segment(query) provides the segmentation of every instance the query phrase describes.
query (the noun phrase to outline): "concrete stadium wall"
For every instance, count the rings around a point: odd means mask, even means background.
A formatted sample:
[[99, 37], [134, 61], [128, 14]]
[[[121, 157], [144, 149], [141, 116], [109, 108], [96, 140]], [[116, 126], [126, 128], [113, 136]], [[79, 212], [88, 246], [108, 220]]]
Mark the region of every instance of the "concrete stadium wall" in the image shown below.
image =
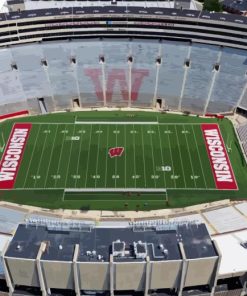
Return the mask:
[[41, 261], [41, 265], [44, 273], [44, 277], [46, 282], [46, 285], [49, 289], [53, 288], [66, 289], [73, 289], [74, 287], [73, 273], [72, 264], [71, 262], [46, 261], [45, 261]]
[[91, 263], [87, 263], [83, 262], [85, 263], [78, 263], [79, 285], [81, 290], [110, 290], [110, 270], [109, 263], [94, 263], [96, 262]]
[[11, 277], [13, 281], [16, 285], [24, 285], [28, 286], [39, 287], [39, 282], [36, 264], [35, 260], [18, 259], [6, 258], [7, 267], [11, 272]]
[[205, 258], [188, 260], [187, 272], [186, 274], [185, 283], [185, 287], [201, 285], [205, 285], [210, 284], [211, 281], [214, 276], [215, 270], [217, 263], [217, 257], [213, 257], [211, 258]]
[[[167, 41], [162, 42], [142, 40], [128, 41], [123, 39], [106, 40], [91, 40], [37, 44], [33, 44], [0, 49], [0, 114], [13, 112], [27, 108], [31, 113], [36, 114], [41, 113], [37, 98], [43, 98], [48, 112], [63, 110], [72, 108], [72, 99], [79, 98], [82, 107], [106, 106], [117, 106], [152, 107], [153, 99], [159, 98], [164, 99], [167, 107], [173, 110], [189, 111], [200, 114], [207, 112], [212, 113], [233, 111], [237, 105], [247, 109], [247, 77], [246, 73], [247, 67], [246, 51], [203, 44], [191, 44], [187, 42]], [[162, 57], [162, 64], [157, 66], [156, 61], [157, 57]], [[99, 56], [104, 56], [105, 60], [104, 64], [99, 63]], [[219, 71], [214, 71], [214, 66], [218, 62], [220, 66]], [[133, 56], [133, 63], [127, 63], [128, 56]], [[41, 60], [47, 60], [48, 67], [41, 65]], [[188, 68], [184, 66], [185, 60], [191, 60]], [[18, 70], [12, 70], [11, 64], [17, 64]], [[76, 64], [71, 63], [71, 57], [76, 57]]]
[[182, 261], [166, 261], [162, 262], [152, 262], [151, 265], [150, 285], [150, 289], [155, 289], [170, 288], [174, 288], [178, 286], [181, 279], [182, 265]]
[[144, 262], [136, 263], [138, 262], [130, 262], [128, 263], [116, 263], [114, 264], [115, 274], [115, 282], [114, 280], [115, 285], [114, 289], [117, 290], [128, 290], [143, 291], [145, 287], [146, 271], [146, 263]]

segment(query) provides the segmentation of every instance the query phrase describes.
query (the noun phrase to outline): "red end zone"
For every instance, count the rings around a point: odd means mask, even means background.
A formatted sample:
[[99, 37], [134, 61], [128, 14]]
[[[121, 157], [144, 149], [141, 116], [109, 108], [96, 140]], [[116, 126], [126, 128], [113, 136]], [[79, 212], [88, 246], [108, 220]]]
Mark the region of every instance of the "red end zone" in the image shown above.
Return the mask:
[[220, 130], [218, 124], [202, 124], [201, 127], [203, 134], [207, 150], [208, 156], [210, 160], [211, 166], [213, 173], [215, 182], [217, 189], [222, 190], [238, 190], [238, 188], [231, 164], [228, 156]]
[[0, 163], [0, 189], [13, 189], [15, 182], [21, 162], [32, 125], [33, 124], [27, 123], [18, 123], [13, 126], [10, 136]]

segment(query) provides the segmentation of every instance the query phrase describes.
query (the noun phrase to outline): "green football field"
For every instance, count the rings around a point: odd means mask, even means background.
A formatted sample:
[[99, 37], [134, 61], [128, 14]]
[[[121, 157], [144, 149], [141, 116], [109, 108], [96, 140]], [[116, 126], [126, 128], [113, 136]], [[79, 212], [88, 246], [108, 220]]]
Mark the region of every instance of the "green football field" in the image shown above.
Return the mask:
[[[89, 113], [86, 117], [79, 114], [64, 114], [64, 121], [61, 114], [26, 118], [17, 121], [32, 122], [32, 126], [15, 183], [14, 190], [0, 191], [1, 199], [47, 207], [77, 208], [86, 209], [148, 209], [172, 206], [181, 206], [200, 202], [200, 196], [202, 202], [231, 197], [236, 198], [238, 193], [227, 191], [223, 193], [216, 189], [214, 178], [201, 128], [201, 122], [215, 122], [215, 120], [204, 120], [187, 116], [151, 115], [142, 115], [132, 112], [126, 116], [122, 114], [109, 117], [100, 113], [93, 116]], [[239, 197], [242, 197], [241, 186], [242, 177], [246, 181], [245, 165], [242, 161], [241, 153], [232, 128], [228, 121], [223, 120], [219, 125], [227, 147], [231, 146], [230, 160], [239, 186]], [[12, 127], [16, 120], [3, 123], [3, 136], [6, 143]], [[236, 169], [236, 163], [242, 167], [240, 171]], [[225, 133], [227, 124], [231, 130]]]

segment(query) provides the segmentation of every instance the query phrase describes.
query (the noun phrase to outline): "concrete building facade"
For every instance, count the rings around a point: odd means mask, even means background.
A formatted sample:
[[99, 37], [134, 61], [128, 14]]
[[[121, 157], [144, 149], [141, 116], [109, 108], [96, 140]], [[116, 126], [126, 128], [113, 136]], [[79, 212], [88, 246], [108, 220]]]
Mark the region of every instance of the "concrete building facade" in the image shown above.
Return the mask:
[[[3, 257], [6, 280], [10, 292], [14, 293], [23, 286], [37, 288], [45, 295], [55, 295], [56, 290], [69, 291], [74, 295], [91, 294], [117, 295], [122, 293], [131, 295], [139, 292], [143, 295], [148, 295], [154, 293], [165, 293], [165, 295], [187, 295], [188, 291], [196, 291], [200, 295], [201, 291], [207, 291], [207, 295], [213, 295], [217, 289], [218, 273], [221, 257], [216, 244], [210, 237], [204, 224], [178, 224], [173, 227], [161, 226], [150, 226], [145, 229], [128, 227], [117, 228], [88, 227], [75, 230], [70, 228], [58, 227], [52, 229], [47, 226], [39, 226], [20, 224]], [[240, 276], [244, 286], [246, 279], [246, 272]]]

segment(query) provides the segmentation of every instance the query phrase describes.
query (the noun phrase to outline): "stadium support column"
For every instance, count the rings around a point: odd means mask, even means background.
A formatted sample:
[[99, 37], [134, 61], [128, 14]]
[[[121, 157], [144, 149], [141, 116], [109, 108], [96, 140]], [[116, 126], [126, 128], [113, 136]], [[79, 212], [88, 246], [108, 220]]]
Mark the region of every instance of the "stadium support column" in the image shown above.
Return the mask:
[[[27, 97], [25, 90], [24, 92], [24, 88], [21, 78], [21, 72], [17, 70], [18, 68], [17, 64], [15, 64], [15, 62], [14, 63], [16, 66], [16, 68], [12, 68], [13, 71], [15, 71], [15, 78], [18, 82], [21, 89], [22, 94], [23, 98], [25, 98], [26, 101], [28, 97], [28, 95]], [[13, 54], [11, 47], [9, 50], [8, 48], [8, 52], [12, 53], [11, 54], [12, 60], [15, 61], [15, 58]], [[19, 31], [18, 34], [19, 36]]]
[[178, 296], [182, 296], [183, 289], [185, 284], [185, 280], [187, 271], [187, 266], [188, 264], [184, 249], [183, 244], [184, 243], [179, 242], [179, 247], [182, 257], [183, 260], [181, 274], [179, 286], [177, 290], [177, 292]]
[[244, 86], [239, 99], [237, 103], [236, 104], [235, 109], [239, 106], [244, 98], [245, 92], [246, 94], [247, 86], [247, 80]]
[[213, 296], [215, 293], [215, 289], [217, 285], [217, 283], [219, 271], [220, 266], [221, 262], [222, 255], [218, 246], [217, 242], [214, 239], [212, 242], [218, 254], [218, 258], [216, 268], [215, 266], [215, 271], [213, 272], [210, 285], [211, 291], [210, 295]]
[[128, 107], [131, 107], [132, 101], [131, 103], [132, 89], [132, 62], [128, 61], [128, 73], [129, 71], [128, 80], [128, 91], [129, 95], [128, 100]]
[[114, 265], [113, 256], [111, 253], [110, 258], [110, 296], [114, 296]]
[[146, 269], [145, 284], [145, 289], [144, 296], [148, 296], [149, 287], [150, 283], [150, 260], [149, 256], [147, 256], [146, 261]]
[[101, 63], [102, 75], [102, 82], [103, 98], [104, 102], [103, 103], [105, 108], [107, 104], [106, 95], [106, 84], [105, 69], [105, 62], [103, 61], [99, 62]]
[[14, 291], [14, 287], [12, 282], [11, 279], [9, 271], [7, 265], [5, 261], [5, 257], [4, 255], [7, 249], [8, 245], [8, 243], [6, 243], [5, 247], [4, 245], [3, 254], [3, 265], [4, 273], [6, 281], [6, 283], [9, 289], [9, 295], [12, 295]]
[[38, 275], [40, 286], [40, 288], [42, 292], [42, 296], [47, 296], [47, 291], [45, 285], [44, 277], [42, 271], [41, 265], [40, 263], [40, 259], [42, 255], [45, 251], [47, 246], [45, 242], [42, 242], [39, 249], [36, 259], [36, 263]]
[[245, 275], [243, 275], [240, 279], [241, 282], [243, 286], [243, 288], [240, 296], [244, 296], [247, 295], [247, 273], [246, 271]]
[[154, 94], [152, 107], [155, 108], [156, 106], [157, 95], [158, 89], [159, 75], [160, 67], [160, 63], [156, 62], [156, 76], [155, 85]]
[[[77, 63], [71, 63], [73, 75], [75, 80], [77, 89], [78, 97], [80, 102], [80, 106], [81, 106], [81, 102], [82, 102], [80, 93], [80, 89], [78, 79]], [[72, 55], [73, 57], [73, 54]]]
[[73, 258], [73, 271], [74, 283], [76, 296], [80, 296], [80, 289], [78, 277], [77, 260], [79, 252], [79, 244], [76, 244], [75, 246]]
[[[204, 116], [207, 112], [208, 107], [212, 94], [212, 93], [216, 79], [217, 75], [219, 72], [220, 71], [215, 71], [214, 70], [213, 75], [210, 88], [209, 89], [208, 95], [204, 109], [203, 114]], [[221, 54], [222, 56], [222, 51], [220, 50], [218, 55], [217, 62], [215, 63], [220, 64]]]
[[[182, 85], [181, 91], [180, 95], [179, 100], [178, 110], [181, 111], [182, 104], [182, 100], [184, 95], [185, 86], [188, 72], [189, 67], [185, 65], [184, 66], [184, 75]], [[186, 60], [190, 61], [191, 54], [191, 50], [192, 46], [190, 44], [188, 52]]]
[[53, 101], [56, 107], [55, 97], [54, 96], [54, 92], [51, 82], [49, 72], [48, 66], [44, 66], [43, 65], [44, 73], [48, 82], [51, 95]]

